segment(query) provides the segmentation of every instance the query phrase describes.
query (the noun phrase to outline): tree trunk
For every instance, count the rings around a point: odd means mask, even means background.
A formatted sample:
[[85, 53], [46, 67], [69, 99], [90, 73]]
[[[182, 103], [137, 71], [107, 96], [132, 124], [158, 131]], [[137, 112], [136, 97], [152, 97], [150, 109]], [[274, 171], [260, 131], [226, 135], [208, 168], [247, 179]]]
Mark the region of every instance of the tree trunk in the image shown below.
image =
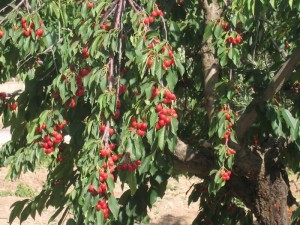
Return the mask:
[[[246, 149], [247, 157], [241, 158], [237, 160], [232, 172], [231, 180], [225, 186], [225, 192], [229, 193], [243, 201], [246, 206], [253, 212], [256, 217], [259, 224], [266, 225], [287, 225], [291, 224], [291, 215], [296, 207], [296, 201], [291, 192], [287, 173], [281, 160], [281, 153], [285, 147], [271, 139], [266, 144], [266, 149]], [[217, 167], [214, 156], [212, 146], [205, 143], [196, 149], [179, 140], [174, 157], [174, 161], [175, 171], [180, 172], [185, 171], [203, 178], [208, 178], [209, 171]]]
[[[275, 140], [272, 140], [265, 144], [272, 147], [259, 151], [264, 153], [259, 153], [260, 157], [257, 154], [251, 157], [254, 153], [250, 153], [246, 163], [246, 159], [240, 161], [234, 169], [234, 175], [232, 180], [229, 184], [232, 194], [241, 199], [245, 204], [254, 213], [260, 225], [286, 225], [291, 224], [291, 215], [296, 206], [296, 200], [291, 194], [287, 172], [281, 160], [281, 155], [282, 149], [278, 144], [278, 142], [271, 144]], [[255, 168], [251, 167], [256, 164]]]

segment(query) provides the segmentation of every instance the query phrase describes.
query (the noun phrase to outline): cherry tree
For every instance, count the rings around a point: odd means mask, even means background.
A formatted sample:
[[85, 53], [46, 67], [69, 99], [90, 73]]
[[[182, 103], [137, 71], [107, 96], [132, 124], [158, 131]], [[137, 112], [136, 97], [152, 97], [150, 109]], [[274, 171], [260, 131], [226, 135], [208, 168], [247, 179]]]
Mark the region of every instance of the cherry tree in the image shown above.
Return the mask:
[[[253, 224], [253, 215], [262, 224], [295, 224], [299, 222], [300, 209], [290, 190], [288, 172], [299, 173], [300, 140], [299, 101], [300, 76], [299, 20], [300, 0], [259, 0], [201, 0], [197, 1], [179, 0], [20, 0], [4, 1], [0, 5], [0, 82], [4, 83], [14, 77], [25, 83], [25, 90], [21, 92], [5, 93], [0, 91], [0, 113], [5, 127], [9, 127], [13, 138], [0, 149], [0, 166], [10, 166], [8, 177], [16, 180], [22, 173], [35, 170], [45, 158], [49, 161], [47, 181], [42, 191], [33, 198], [17, 202], [12, 207], [10, 223], [18, 217], [22, 222], [51, 205], [58, 209], [49, 222], [62, 215], [58, 224], [64, 224], [66, 215], [72, 215], [66, 224], [130, 224], [148, 221], [147, 209], [152, 207], [156, 200], [163, 197], [169, 177], [181, 175], [201, 177], [201, 182], [190, 187], [189, 202], [199, 202], [199, 213], [195, 217], [194, 224]], [[120, 197], [113, 195], [116, 181], [129, 186]]]

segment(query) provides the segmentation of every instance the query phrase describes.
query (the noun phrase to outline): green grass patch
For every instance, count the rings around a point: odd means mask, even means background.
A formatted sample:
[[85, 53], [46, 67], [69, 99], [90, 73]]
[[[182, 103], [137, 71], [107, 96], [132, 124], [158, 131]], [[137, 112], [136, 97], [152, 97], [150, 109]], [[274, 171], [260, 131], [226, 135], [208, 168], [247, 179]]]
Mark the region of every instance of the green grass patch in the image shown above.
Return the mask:
[[24, 184], [19, 184], [17, 187], [16, 191], [15, 191], [14, 195], [18, 197], [31, 197], [35, 196], [35, 191], [28, 186]]
[[0, 197], [3, 197], [14, 196], [14, 192], [10, 191], [0, 191]]

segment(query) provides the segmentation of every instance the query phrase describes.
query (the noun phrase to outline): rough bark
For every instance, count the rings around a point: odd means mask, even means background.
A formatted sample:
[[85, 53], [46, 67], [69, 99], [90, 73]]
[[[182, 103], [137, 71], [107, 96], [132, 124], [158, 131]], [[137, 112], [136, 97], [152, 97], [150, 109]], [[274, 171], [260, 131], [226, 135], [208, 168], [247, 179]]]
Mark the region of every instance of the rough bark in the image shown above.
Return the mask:
[[[201, 56], [204, 73], [204, 86], [205, 106], [207, 114], [209, 119], [211, 119], [215, 106], [216, 95], [215, 90], [215, 85], [218, 81], [218, 75], [220, 70], [220, 66], [219, 61], [215, 56], [215, 51], [212, 47], [212, 38], [210, 38], [202, 44], [200, 52]], [[220, 8], [216, 0], [209, 4], [207, 0], [203, 0], [202, 5], [205, 17], [205, 23], [207, 24], [212, 21], [216, 21], [220, 19], [222, 13], [222, 9]]]
[[[248, 158], [237, 161], [233, 169], [231, 180], [226, 184], [225, 188], [229, 191], [231, 195], [237, 197], [242, 200], [247, 207], [252, 211], [261, 225], [286, 225], [291, 224], [291, 213], [296, 209], [296, 202], [290, 190], [288, 176], [281, 159], [282, 145], [275, 140], [271, 139], [266, 145], [266, 149], [255, 151], [249, 151]], [[174, 156], [174, 166], [176, 172], [187, 172], [198, 176], [202, 178], [208, 178], [208, 175], [211, 170], [217, 168], [216, 161], [213, 148], [207, 144], [202, 145], [197, 148], [190, 146], [179, 140]]]
[[286, 225], [291, 224], [291, 214], [294, 209], [295, 211], [296, 202], [291, 193], [287, 174], [283, 164], [280, 158], [280, 144], [272, 140], [265, 146], [272, 146], [262, 152], [265, 153], [260, 155], [261, 157], [259, 170], [255, 169], [258, 173], [254, 176], [249, 177], [244, 174], [238, 173], [237, 175], [237, 170], [234, 171], [234, 175], [228, 185], [229, 185], [232, 194], [238, 197], [244, 202], [247, 207], [251, 209], [260, 224], [265, 225]]

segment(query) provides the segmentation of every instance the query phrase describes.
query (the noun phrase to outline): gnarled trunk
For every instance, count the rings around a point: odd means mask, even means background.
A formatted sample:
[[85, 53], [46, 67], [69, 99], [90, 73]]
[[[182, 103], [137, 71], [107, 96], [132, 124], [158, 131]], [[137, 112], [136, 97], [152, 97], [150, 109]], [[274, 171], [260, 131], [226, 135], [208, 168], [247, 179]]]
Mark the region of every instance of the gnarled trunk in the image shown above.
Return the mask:
[[291, 214], [294, 209], [296, 202], [290, 191], [289, 182], [285, 169], [280, 161], [277, 157], [271, 157], [272, 153], [269, 153], [264, 155], [260, 165], [259, 171], [256, 177], [252, 175], [251, 177], [236, 175], [232, 177], [232, 180], [229, 184], [232, 194], [240, 198], [245, 204], [254, 213], [260, 225], [286, 225], [291, 224]]

